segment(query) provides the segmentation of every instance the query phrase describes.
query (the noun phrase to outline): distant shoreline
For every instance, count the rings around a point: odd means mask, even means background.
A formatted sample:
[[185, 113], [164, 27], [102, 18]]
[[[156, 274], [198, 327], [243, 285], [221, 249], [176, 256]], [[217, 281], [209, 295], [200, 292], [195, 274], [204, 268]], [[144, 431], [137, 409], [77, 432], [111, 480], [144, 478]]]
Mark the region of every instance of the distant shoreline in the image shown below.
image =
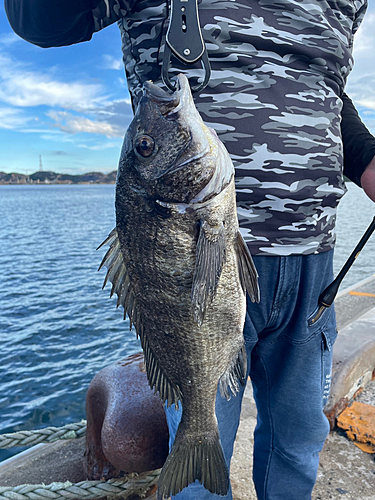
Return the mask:
[[[116, 182], [117, 171], [115, 170], [105, 174], [101, 172], [91, 172], [78, 175], [57, 173], [50, 171], [39, 171], [30, 175], [15, 173], [10, 173], [0, 172], [0, 185], [38, 185], [61, 184], [115, 184]], [[351, 182], [348, 178], [344, 177], [345, 182]]]
[[91, 172], [78, 175], [57, 173], [50, 171], [39, 171], [30, 175], [15, 173], [10, 173], [0, 172], [0, 185], [37, 185], [60, 184], [115, 184], [117, 171], [113, 171], [107, 174], [100, 172]]

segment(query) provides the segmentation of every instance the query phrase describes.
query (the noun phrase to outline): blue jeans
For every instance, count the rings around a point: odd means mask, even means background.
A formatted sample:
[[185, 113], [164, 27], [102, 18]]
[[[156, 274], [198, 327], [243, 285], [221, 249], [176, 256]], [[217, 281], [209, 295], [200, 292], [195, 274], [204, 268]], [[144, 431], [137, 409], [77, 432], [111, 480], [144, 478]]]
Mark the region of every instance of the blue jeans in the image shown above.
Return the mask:
[[[332, 263], [333, 251], [318, 254], [299, 256], [255, 256], [254, 261], [258, 271], [261, 296], [260, 304], [254, 304], [248, 301], [244, 335], [247, 347], [248, 371], [252, 384], [258, 413], [254, 439], [253, 479], [259, 500], [310, 500], [318, 469], [319, 455], [329, 431], [329, 423], [322, 410], [329, 394], [332, 362], [332, 347], [337, 335], [333, 306], [325, 311], [313, 326], [308, 326], [308, 318], [316, 308], [319, 295], [333, 279]], [[239, 394], [227, 401], [217, 394], [216, 409], [222, 446], [229, 467], [239, 422], [244, 387]], [[232, 490], [224, 497], [213, 494], [196, 482], [175, 496], [175, 500], [232, 500]], [[171, 446], [181, 417], [181, 406], [177, 411], [173, 405], [166, 410]]]

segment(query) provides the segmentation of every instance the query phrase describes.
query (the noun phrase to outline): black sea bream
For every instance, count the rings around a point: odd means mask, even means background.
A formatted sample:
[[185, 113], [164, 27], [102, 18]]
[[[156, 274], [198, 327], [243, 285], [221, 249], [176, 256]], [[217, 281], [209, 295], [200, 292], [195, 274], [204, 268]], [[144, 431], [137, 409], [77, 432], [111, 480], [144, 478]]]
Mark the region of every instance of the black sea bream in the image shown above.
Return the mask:
[[118, 295], [117, 305], [122, 305], [141, 340], [150, 385], [170, 405], [181, 401], [183, 412], [173, 447], [160, 474], [158, 499], [176, 494], [196, 479], [214, 494], [225, 495], [229, 487], [228, 472], [220, 442], [215, 410], [215, 399], [219, 383], [222, 396], [229, 399], [231, 394], [235, 395], [245, 375], [246, 363], [243, 334], [247, 290], [252, 301], [258, 300], [257, 274], [248, 250], [240, 234], [237, 219], [233, 165], [227, 152], [214, 131], [205, 125], [195, 107], [186, 76], [178, 75], [178, 88], [175, 93], [166, 92], [150, 82], [145, 83], [143, 96], [125, 136], [116, 184], [116, 226], [105, 242], [111, 246], [102, 262], [108, 269], [105, 282], [112, 281], [112, 292]]

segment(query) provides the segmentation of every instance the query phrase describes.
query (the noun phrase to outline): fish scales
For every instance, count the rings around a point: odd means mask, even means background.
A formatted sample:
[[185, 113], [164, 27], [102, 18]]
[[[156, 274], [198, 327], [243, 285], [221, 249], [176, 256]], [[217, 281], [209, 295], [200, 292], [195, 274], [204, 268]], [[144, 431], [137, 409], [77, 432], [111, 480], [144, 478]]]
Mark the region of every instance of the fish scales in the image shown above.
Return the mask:
[[118, 294], [118, 304], [123, 306], [141, 339], [149, 383], [168, 404], [182, 403], [182, 416], [173, 447], [161, 472], [158, 490], [158, 499], [174, 495], [196, 480], [213, 493], [225, 495], [229, 488], [229, 476], [220, 442], [215, 410], [215, 399], [219, 383], [223, 398], [235, 395], [245, 375], [246, 357], [244, 349], [243, 328], [246, 311], [246, 289], [252, 300], [258, 300], [257, 274], [238, 228], [233, 166], [226, 150], [213, 131], [205, 126], [195, 108], [186, 77], [179, 75], [178, 90], [171, 95], [147, 81], [143, 97], [125, 136], [116, 185], [116, 228], [105, 241], [111, 246], [101, 264], [108, 267], [107, 279], [112, 282], [112, 291]]

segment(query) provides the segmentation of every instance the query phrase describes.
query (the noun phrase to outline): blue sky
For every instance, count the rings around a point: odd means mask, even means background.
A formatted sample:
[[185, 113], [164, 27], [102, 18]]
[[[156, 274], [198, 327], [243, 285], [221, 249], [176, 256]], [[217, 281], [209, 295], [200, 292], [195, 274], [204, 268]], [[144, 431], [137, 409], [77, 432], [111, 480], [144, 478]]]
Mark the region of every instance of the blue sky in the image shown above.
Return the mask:
[[[91, 41], [64, 48], [42, 49], [26, 42], [15, 35], [9, 25], [1, 1], [0, 12], [0, 142], [1, 146], [0, 171], [10, 172], [31, 173], [39, 169], [39, 155], [41, 155], [44, 170], [71, 173], [81, 173], [96, 170], [106, 172], [116, 169], [123, 137], [132, 115], [122, 62], [120, 33], [117, 25], [113, 25], [94, 35]], [[355, 66], [348, 82], [347, 89], [368, 128], [375, 134], [375, 23], [375, 5], [371, 2], [364, 22], [356, 36], [355, 45]]]

